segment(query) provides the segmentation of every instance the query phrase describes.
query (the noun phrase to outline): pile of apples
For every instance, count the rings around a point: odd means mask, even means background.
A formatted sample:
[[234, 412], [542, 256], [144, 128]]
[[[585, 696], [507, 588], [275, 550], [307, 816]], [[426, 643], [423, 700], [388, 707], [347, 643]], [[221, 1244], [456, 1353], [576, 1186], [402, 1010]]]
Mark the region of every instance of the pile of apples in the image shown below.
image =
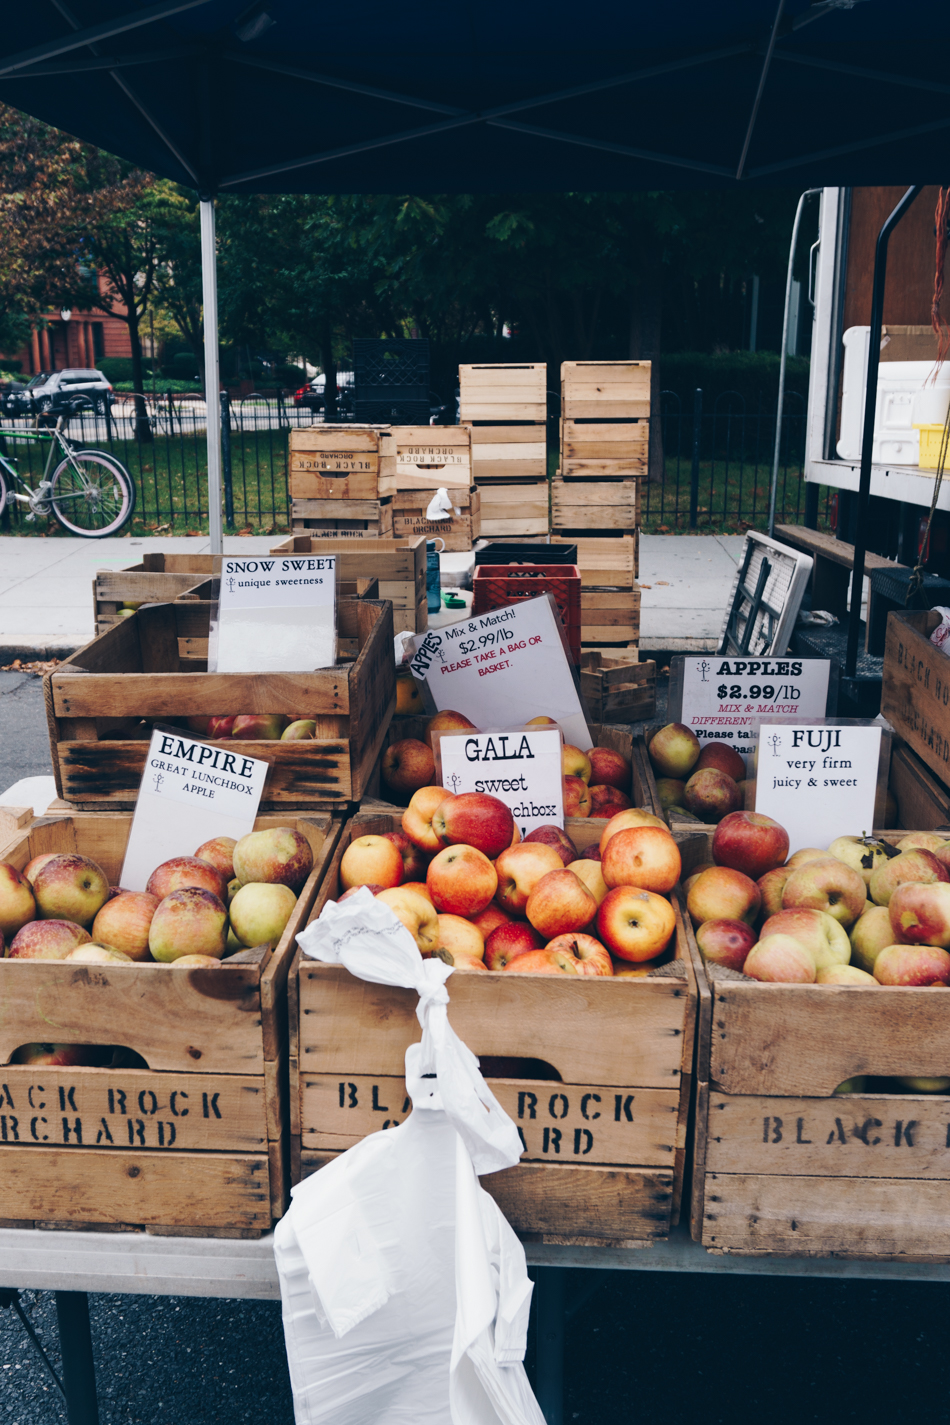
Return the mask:
[[935, 833], [910, 833], [895, 846], [874, 837], [841, 835], [827, 849], [802, 848], [788, 859], [789, 839], [783, 828], [768, 816], [737, 810], [720, 821], [712, 838], [712, 862], [697, 869], [686, 881], [687, 904], [703, 958], [767, 983], [929, 987], [950, 986], [950, 842]]
[[676, 922], [669, 895], [681, 875], [681, 854], [668, 828], [655, 816], [635, 808], [623, 809], [607, 821], [598, 844], [579, 852], [568, 833], [555, 825], [538, 827], [522, 841], [509, 808], [493, 795], [474, 793], [454, 795], [439, 786], [424, 786], [414, 793], [402, 817], [402, 831], [357, 836], [346, 849], [340, 863], [341, 902], [366, 885], [408, 929], [423, 956], [438, 956], [459, 970], [628, 977], [648, 974], [672, 946]]
[[[593, 748], [587, 753], [574, 745], [565, 743], [562, 748], [563, 802], [565, 816], [608, 819], [633, 805], [626, 789], [631, 785], [631, 763], [620, 754], [608, 748]], [[453, 732], [476, 731], [474, 724], [463, 714], [452, 710], [442, 710], [426, 724], [422, 740], [407, 737], [391, 744], [384, 753], [381, 762], [382, 778], [390, 791], [400, 801], [422, 787], [434, 785], [436, 774], [432, 737], [433, 732]], [[539, 716], [526, 723], [530, 727], [558, 727], [556, 721], [546, 716]]]
[[649, 742], [648, 753], [657, 778], [657, 789], [663, 810], [690, 814], [707, 823], [718, 823], [726, 816], [742, 808], [745, 801], [745, 764], [741, 755], [726, 742], [709, 741], [703, 747], [689, 727], [681, 723], [671, 723], [659, 729]]
[[298, 715], [268, 714], [249, 714], [232, 716], [214, 716], [194, 715], [187, 718], [187, 728], [196, 734], [214, 739], [269, 740], [312, 740], [316, 738], [316, 719]]

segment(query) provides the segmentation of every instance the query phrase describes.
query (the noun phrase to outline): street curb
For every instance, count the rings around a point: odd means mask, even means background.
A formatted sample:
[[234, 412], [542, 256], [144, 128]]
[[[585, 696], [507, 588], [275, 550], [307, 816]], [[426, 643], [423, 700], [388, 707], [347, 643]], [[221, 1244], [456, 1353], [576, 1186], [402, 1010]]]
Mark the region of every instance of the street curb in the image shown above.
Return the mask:
[[53, 659], [65, 660], [85, 645], [72, 641], [67, 643], [34, 644], [0, 643], [0, 666], [6, 665], [18, 659], [23, 662], [32, 661], [49, 661]]

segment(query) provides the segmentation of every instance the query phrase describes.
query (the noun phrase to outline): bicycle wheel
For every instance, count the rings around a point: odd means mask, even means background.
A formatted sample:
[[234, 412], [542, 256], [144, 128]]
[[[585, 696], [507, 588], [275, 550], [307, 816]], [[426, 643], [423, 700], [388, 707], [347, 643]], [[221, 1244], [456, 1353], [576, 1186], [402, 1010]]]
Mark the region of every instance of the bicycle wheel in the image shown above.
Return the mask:
[[114, 453], [105, 451], [89, 449], [84, 449], [80, 451], [73, 451], [74, 454], [96, 459], [101, 463], [112, 467], [116, 470], [120, 480], [125, 482], [129, 488], [131, 501], [130, 514], [134, 513], [137, 499], [137, 489], [133, 478], [127, 468]]
[[112, 458], [96, 451], [74, 451], [59, 464], [53, 473], [49, 498], [52, 511], [58, 523], [71, 533], [88, 538], [101, 538], [117, 533], [130, 520], [134, 504], [134, 485], [122, 466]]
[[8, 490], [2, 467], [0, 467], [0, 518], [2, 518], [6, 508], [8, 497]]

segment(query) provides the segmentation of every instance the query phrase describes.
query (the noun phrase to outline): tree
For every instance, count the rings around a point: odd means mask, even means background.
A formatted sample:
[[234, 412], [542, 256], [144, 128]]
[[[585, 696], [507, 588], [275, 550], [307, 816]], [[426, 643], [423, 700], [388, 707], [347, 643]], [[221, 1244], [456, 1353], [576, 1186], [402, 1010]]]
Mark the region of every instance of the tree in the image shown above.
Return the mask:
[[204, 359], [200, 219], [197, 195], [173, 184], [167, 184], [165, 194], [166, 206], [159, 218], [162, 230], [158, 239], [159, 255], [155, 279], [156, 296], [172, 319], [196, 358], [200, 379], [204, 385], [205, 364]]

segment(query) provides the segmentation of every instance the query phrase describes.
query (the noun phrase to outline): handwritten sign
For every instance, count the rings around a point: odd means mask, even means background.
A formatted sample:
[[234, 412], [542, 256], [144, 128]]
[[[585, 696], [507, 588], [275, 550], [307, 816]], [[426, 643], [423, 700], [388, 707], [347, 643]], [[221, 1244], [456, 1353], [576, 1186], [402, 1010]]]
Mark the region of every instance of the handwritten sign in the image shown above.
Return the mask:
[[559, 725], [567, 742], [586, 750], [593, 746], [568, 657], [562, 641], [556, 606], [548, 594], [417, 636], [410, 666], [415, 678], [426, 683], [436, 708], [460, 711], [477, 727], [519, 727], [539, 716], [549, 716]]
[[526, 729], [522, 731], [434, 734], [441, 770], [437, 770], [438, 783], [456, 795], [468, 792], [486, 793], [498, 798], [510, 808], [523, 838], [538, 826], [555, 824], [564, 827], [561, 738], [559, 729]]
[[264, 672], [309, 671], [336, 663], [336, 556], [300, 556], [223, 558], [217, 616], [210, 633], [208, 667], [211, 672]]
[[164, 861], [180, 855], [193, 855], [198, 846], [216, 836], [242, 837], [253, 829], [268, 769], [267, 762], [219, 747], [171, 727], [156, 727], [152, 734], [120, 880], [123, 890], [143, 891], [151, 872]]
[[759, 724], [765, 717], [788, 716], [804, 720], [825, 717], [831, 661], [822, 659], [741, 659], [706, 654], [674, 660], [673, 674], [676, 678], [676, 664], [682, 661], [682, 695], [679, 713], [671, 706], [672, 719], [687, 724], [702, 744], [710, 740], [725, 741], [745, 757], [750, 775], [758, 739]]
[[757, 756], [755, 810], [775, 818], [789, 833], [791, 852], [810, 846], [826, 847], [840, 835], [870, 833], [874, 826], [881, 753], [882, 727], [873, 725], [771, 723], [762, 722]]

